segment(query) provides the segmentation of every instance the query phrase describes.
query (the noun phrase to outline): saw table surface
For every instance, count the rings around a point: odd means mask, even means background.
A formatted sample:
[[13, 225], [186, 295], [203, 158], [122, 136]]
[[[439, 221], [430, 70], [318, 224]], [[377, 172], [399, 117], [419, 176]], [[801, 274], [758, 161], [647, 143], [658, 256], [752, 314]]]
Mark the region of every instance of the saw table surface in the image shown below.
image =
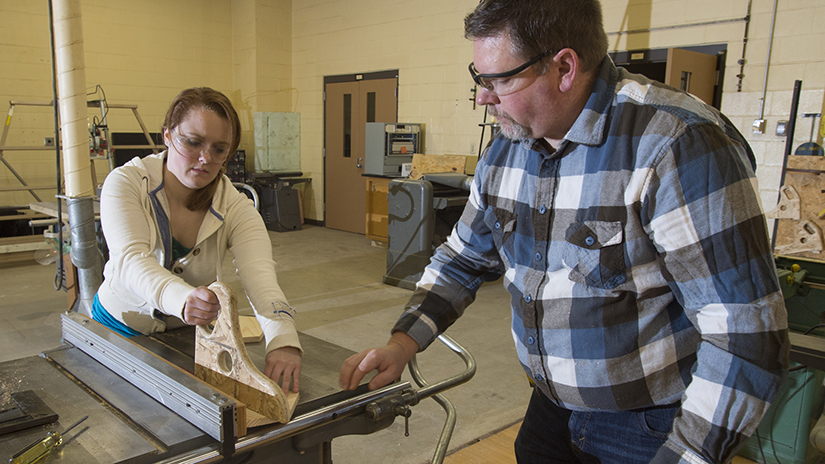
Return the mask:
[[[60, 432], [87, 414], [89, 419], [66, 435], [62, 446], [40, 461], [44, 463], [58, 462], [89, 463], [153, 462], [214, 444], [215, 440], [77, 348], [65, 345], [37, 356], [0, 363], [0, 412], [14, 406], [10, 394], [31, 390], [60, 417], [57, 422], [0, 436], [0, 459], [7, 459], [34, 441], [44, 438], [49, 431]], [[364, 387], [354, 392], [341, 392], [338, 386], [338, 374], [341, 364], [353, 352], [305, 334], [299, 334], [304, 351], [301, 378], [300, 401], [293, 417], [365, 392]], [[194, 332], [192, 326], [165, 333], [135, 337], [130, 340], [169, 362], [190, 372], [194, 371]], [[264, 359], [264, 342], [246, 345], [254, 363], [262, 370]], [[278, 424], [249, 430], [264, 429]]]

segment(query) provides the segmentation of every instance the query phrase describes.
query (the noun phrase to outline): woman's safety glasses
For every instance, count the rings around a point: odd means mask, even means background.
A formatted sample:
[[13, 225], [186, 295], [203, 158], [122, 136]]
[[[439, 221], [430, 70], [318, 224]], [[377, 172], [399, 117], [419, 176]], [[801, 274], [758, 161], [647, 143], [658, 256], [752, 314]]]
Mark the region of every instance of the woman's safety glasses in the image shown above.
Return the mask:
[[215, 145], [208, 145], [201, 141], [196, 137], [191, 137], [181, 133], [178, 128], [172, 130], [171, 138], [175, 148], [180, 154], [188, 158], [195, 159], [201, 158], [205, 154], [209, 155], [205, 158], [209, 164], [222, 164], [225, 159], [228, 152], [228, 144], [222, 143]]

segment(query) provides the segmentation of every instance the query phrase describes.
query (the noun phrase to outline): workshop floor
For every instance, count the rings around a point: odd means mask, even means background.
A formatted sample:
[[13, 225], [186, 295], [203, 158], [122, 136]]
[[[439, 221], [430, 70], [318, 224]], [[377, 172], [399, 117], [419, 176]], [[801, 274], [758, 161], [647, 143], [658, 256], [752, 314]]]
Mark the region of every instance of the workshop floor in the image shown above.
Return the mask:
[[[386, 267], [386, 249], [374, 246], [365, 236], [305, 225], [303, 230], [285, 233], [270, 233], [279, 274], [279, 283], [299, 315], [297, 322], [299, 330], [354, 351], [385, 344], [393, 323], [400, 313], [411, 291], [381, 283]], [[498, 282], [481, 287], [477, 300], [448, 333], [473, 354], [478, 365], [477, 373], [471, 381], [445, 393], [457, 409], [457, 424], [450, 443], [450, 450], [458, 449], [511, 426], [522, 419], [530, 393], [525, 375], [519, 366], [509, 329], [508, 294]], [[66, 310], [66, 293], [53, 290], [55, 265], [43, 266], [33, 260], [0, 266], [0, 362], [34, 355], [60, 345], [60, 313]], [[431, 460], [446, 414], [431, 398], [412, 408], [409, 437], [404, 437], [404, 420], [398, 420], [389, 428], [368, 436], [345, 436], [332, 441], [333, 459], [336, 463], [385, 464], [420, 464]], [[463, 363], [438, 341], [418, 358], [420, 367], [427, 381], [434, 382], [462, 371]], [[232, 268], [230, 258], [224, 264], [224, 274], [237, 292], [242, 290]], [[244, 298], [238, 298], [241, 311], [249, 305]]]

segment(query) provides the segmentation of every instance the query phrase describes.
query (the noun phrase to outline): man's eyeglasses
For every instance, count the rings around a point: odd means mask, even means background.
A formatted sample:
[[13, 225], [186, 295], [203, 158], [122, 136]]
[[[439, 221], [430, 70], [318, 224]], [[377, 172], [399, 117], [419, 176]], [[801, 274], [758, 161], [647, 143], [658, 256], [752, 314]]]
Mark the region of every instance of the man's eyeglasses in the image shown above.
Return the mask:
[[209, 164], [221, 164], [225, 159], [228, 152], [228, 146], [222, 145], [207, 145], [196, 138], [184, 135], [176, 127], [171, 134], [172, 141], [177, 151], [182, 155], [188, 158], [197, 159], [205, 152], [209, 154], [208, 161]]
[[536, 56], [520, 66], [509, 71], [500, 73], [482, 74], [475, 69], [474, 63], [470, 62], [469, 69], [470, 73], [475, 83], [498, 96], [505, 96], [519, 91], [529, 86], [514, 79], [508, 79], [519, 74], [538, 62], [542, 59], [552, 54], [552, 51], [548, 51]]

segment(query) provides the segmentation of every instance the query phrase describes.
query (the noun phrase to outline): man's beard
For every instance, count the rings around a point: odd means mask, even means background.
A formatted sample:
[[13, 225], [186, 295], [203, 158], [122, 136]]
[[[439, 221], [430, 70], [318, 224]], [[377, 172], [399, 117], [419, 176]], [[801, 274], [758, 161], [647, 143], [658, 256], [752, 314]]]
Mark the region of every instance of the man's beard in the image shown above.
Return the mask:
[[[518, 140], [526, 138], [532, 138], [532, 130], [528, 127], [515, 122], [508, 114], [498, 111], [492, 106], [488, 106], [487, 109], [489, 115], [495, 117], [499, 120], [501, 133], [507, 138], [513, 140]], [[506, 127], [501, 121], [507, 122]]]

